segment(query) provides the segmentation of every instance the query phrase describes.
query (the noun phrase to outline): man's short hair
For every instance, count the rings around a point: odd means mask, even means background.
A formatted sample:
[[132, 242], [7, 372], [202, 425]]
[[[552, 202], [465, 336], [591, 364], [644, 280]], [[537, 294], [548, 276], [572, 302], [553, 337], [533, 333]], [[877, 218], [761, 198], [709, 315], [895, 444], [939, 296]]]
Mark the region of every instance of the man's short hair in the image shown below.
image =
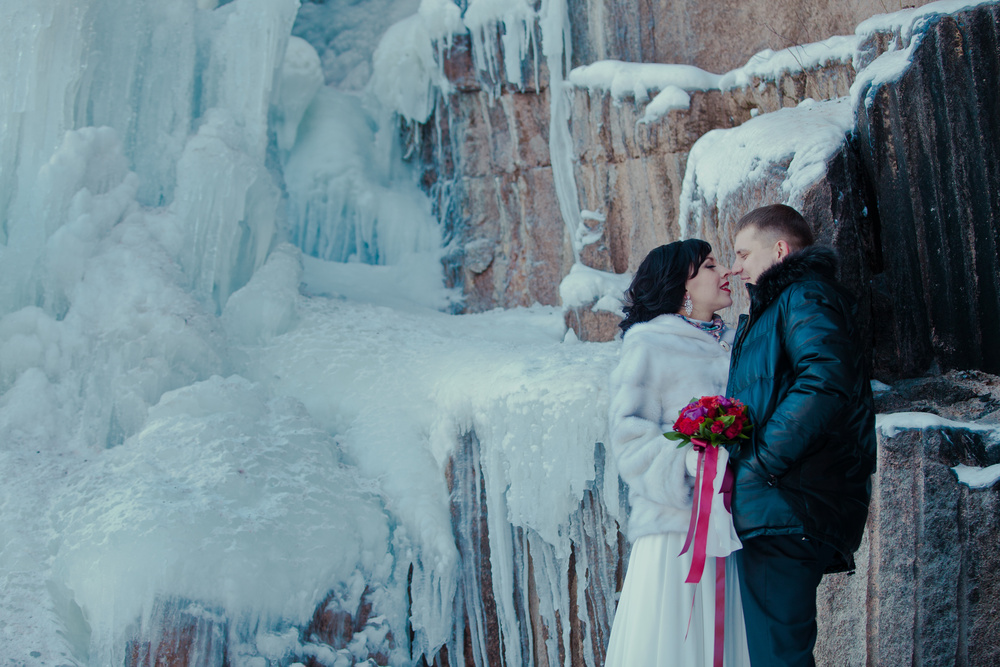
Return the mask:
[[808, 247], [814, 243], [814, 236], [810, 227], [801, 214], [792, 207], [782, 204], [775, 204], [758, 208], [746, 214], [736, 223], [734, 235], [748, 228], [753, 228], [759, 232], [768, 234], [775, 240], [785, 240], [793, 252]]

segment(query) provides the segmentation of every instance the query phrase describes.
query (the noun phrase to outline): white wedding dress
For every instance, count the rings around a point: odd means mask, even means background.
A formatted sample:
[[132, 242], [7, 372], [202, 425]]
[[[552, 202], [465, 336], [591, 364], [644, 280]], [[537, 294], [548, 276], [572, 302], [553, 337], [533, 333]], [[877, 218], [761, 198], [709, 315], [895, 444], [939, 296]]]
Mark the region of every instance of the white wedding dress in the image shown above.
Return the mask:
[[[700, 584], [684, 584], [690, 566], [693, 549], [681, 556], [690, 517], [693, 479], [685, 463], [686, 450], [663, 438], [662, 433], [670, 429], [679, 411], [694, 397], [725, 394], [733, 330], [725, 331], [724, 346], [716, 339], [673, 315], [662, 315], [648, 322], [634, 325], [624, 337], [619, 364], [611, 376], [610, 441], [620, 477], [629, 485], [628, 536], [633, 545], [606, 655], [605, 667], [713, 667], [715, 655], [716, 558], [709, 558]], [[750, 667], [734, 559], [727, 558], [726, 565], [724, 653], [724, 667]], [[720, 529], [717, 543], [726, 543], [728, 531]]]
[[750, 667], [734, 559], [708, 559], [701, 583], [697, 585], [683, 583], [691, 562], [691, 551], [679, 557], [685, 536], [681, 532], [641, 536], [633, 546], [623, 589], [618, 604], [604, 667], [713, 667], [715, 646], [716, 570], [717, 562], [726, 564], [725, 596], [724, 667]]

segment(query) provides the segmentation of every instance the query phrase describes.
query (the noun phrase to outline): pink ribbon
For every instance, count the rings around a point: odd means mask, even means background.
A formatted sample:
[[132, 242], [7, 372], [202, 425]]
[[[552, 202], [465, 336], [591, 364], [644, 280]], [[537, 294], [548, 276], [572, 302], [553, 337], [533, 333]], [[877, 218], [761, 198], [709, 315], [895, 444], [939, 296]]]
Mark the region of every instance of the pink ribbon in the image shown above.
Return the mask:
[[705, 568], [709, 522], [714, 485], [718, 462], [718, 448], [710, 446], [708, 442], [698, 439], [691, 439], [698, 454], [698, 461], [691, 517], [685, 543], [680, 554], [686, 553], [693, 544], [694, 548], [691, 565], [685, 583], [699, 583]]
[[714, 656], [713, 667], [723, 667], [724, 653], [725, 619], [724, 608], [725, 610], [725, 588], [726, 582], [725, 569], [725, 558], [716, 558], [715, 618], [715, 635]]
[[[718, 448], [701, 439], [691, 439], [698, 456], [691, 516], [688, 531], [684, 545], [680, 554], [686, 553], [693, 544], [694, 548], [691, 565], [685, 583], [698, 584], [702, 578], [707, 558], [707, 540], [715, 478], [718, 470]], [[715, 587], [716, 599], [714, 656], [713, 667], [722, 667], [724, 636], [724, 608], [725, 558], [718, 558], [717, 563]], [[722, 494], [725, 509], [731, 513], [731, 497], [734, 484], [734, 475], [729, 467], [725, 466], [720, 490]], [[692, 599], [692, 607], [685, 638], [689, 632], [694, 610], [694, 599]]]

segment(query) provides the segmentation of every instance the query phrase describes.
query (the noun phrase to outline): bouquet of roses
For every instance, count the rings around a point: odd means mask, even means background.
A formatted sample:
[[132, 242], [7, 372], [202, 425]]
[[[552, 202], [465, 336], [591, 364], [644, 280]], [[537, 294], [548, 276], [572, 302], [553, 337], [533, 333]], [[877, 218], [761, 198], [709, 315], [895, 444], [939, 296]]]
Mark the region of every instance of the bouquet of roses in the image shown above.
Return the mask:
[[714, 447], [741, 439], [747, 439], [752, 428], [748, 416], [747, 408], [740, 401], [722, 396], [706, 396], [699, 399], [694, 399], [680, 411], [679, 416], [674, 424], [672, 432], [663, 434], [668, 440], [680, 441], [678, 448], [692, 441], [697, 447], [710, 445]]
[[727, 465], [729, 453], [720, 445], [748, 438], [752, 428], [746, 406], [739, 401], [722, 396], [707, 396], [692, 401], [681, 410], [671, 432], [663, 434], [668, 440], [679, 441], [679, 448], [690, 442], [695, 446], [688, 454], [697, 458], [688, 464], [695, 478], [689, 527], [682, 554], [694, 547], [691, 565], [685, 582], [694, 584], [700, 581], [708, 556], [723, 557], [742, 546], [733, 526], [730, 501], [733, 484], [733, 474]]

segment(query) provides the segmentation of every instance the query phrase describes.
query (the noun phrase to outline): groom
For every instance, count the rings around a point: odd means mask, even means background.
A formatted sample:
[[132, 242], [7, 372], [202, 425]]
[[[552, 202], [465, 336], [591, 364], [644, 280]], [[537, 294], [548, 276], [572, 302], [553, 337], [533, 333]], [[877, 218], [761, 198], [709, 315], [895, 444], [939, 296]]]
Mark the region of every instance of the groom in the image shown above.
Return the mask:
[[835, 280], [837, 261], [834, 251], [814, 245], [810, 226], [794, 208], [774, 204], [749, 212], [737, 224], [734, 245], [736, 259], [731, 272], [744, 279], [751, 299], [749, 315], [741, 316], [732, 357], [727, 394], [747, 404], [754, 427], [752, 438], [735, 447], [731, 458], [736, 478], [732, 507], [735, 526], [744, 546], [736, 555], [752, 667], [812, 666], [816, 631], [816, 590], [824, 572], [853, 570], [853, 552], [858, 548], [866, 522], [876, 447], [871, 389], [856, 321], [854, 299]]

